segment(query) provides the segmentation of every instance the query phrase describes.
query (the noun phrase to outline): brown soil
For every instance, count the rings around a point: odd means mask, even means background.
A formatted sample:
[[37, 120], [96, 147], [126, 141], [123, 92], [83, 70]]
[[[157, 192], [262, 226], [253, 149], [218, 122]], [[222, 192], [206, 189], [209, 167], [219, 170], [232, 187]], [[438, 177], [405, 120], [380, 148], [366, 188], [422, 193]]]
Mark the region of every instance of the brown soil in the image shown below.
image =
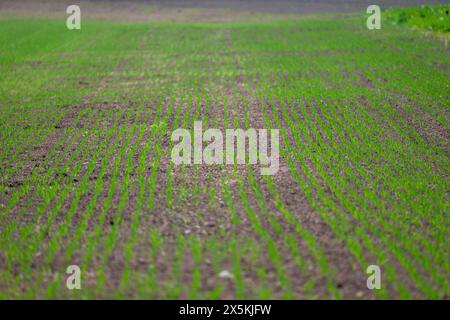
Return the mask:
[[[130, 21], [170, 20], [183, 21], [224, 21], [237, 20], [241, 21], [252, 20], [301, 19], [308, 15], [313, 15], [319, 13], [346, 13], [359, 12], [364, 13], [368, 4], [355, 0], [327, 0], [321, 1], [299, 0], [287, 0], [275, 1], [253, 0], [248, 1], [230, 0], [154, 0], [147, 1], [141, 0], [103, 0], [97, 1], [81, 0], [76, 3], [81, 7], [83, 19]], [[37, 1], [29, 0], [18, 1], [10, 0], [0, 0], [0, 16], [9, 17], [19, 16], [46, 17], [66, 19], [67, 15], [65, 11], [68, 5], [72, 5], [74, 1], [66, 0], [61, 1], [51, 0], [41, 0]], [[398, 6], [408, 6], [424, 4], [446, 4], [446, 0], [381, 0], [376, 3], [383, 8]]]

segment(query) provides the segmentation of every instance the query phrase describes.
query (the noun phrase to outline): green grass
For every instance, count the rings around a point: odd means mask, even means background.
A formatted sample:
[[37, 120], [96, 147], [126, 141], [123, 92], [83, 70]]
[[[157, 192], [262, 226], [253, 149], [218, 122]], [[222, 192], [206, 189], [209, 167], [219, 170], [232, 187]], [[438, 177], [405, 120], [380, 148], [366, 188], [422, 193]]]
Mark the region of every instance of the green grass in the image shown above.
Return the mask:
[[[300, 21], [197, 23], [142, 23], [84, 22], [81, 31], [67, 31], [63, 20], [0, 20], [0, 103], [1, 167], [0, 202], [0, 298], [263, 298], [437, 298], [449, 297], [448, 142], [448, 52], [439, 41], [398, 25], [385, 24], [381, 30], [368, 31], [363, 16], [349, 16], [337, 19], [317, 18]], [[191, 128], [195, 120], [203, 120], [203, 126], [279, 128], [282, 176], [264, 177], [252, 166], [176, 167], [170, 163], [171, 132], [178, 127]], [[446, 6], [419, 9], [396, 9], [388, 12], [393, 20], [448, 33], [448, 26], [431, 17], [439, 17]], [[72, 263], [82, 266], [82, 291], [70, 291], [65, 288], [65, 268]], [[365, 289], [366, 267], [371, 264], [381, 265], [383, 290], [373, 292]], [[218, 276], [225, 269], [234, 276], [225, 280]]]
[[431, 31], [441, 33], [450, 33], [450, 5], [433, 6], [425, 5], [418, 7], [414, 7], [390, 9], [385, 11], [385, 18], [389, 21], [395, 24], [404, 24], [418, 28], [427, 31]]

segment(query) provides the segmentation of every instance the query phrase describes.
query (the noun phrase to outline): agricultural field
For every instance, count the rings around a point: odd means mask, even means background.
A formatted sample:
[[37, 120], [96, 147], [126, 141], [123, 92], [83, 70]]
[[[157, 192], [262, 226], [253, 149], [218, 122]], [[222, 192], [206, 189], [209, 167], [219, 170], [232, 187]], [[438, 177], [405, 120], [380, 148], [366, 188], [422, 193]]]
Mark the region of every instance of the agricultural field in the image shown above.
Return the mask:
[[[438, 7], [439, 35], [414, 28], [408, 23], [411, 11], [398, 20], [398, 11], [391, 11], [391, 21], [383, 18], [381, 30], [367, 30], [365, 10], [353, 13], [237, 13], [230, 18], [230, 8], [209, 19], [198, 9], [147, 11], [156, 19], [144, 20], [145, 10], [115, 11], [114, 20], [99, 15], [82, 20], [81, 30], [67, 30], [65, 6], [61, 5], [60, 16], [14, 14], [9, 1], [0, 20], [0, 299], [446, 299], [450, 297], [449, 169], [450, 143], [448, 16], [449, 5]], [[261, 175], [258, 165], [173, 165], [171, 133], [178, 128], [192, 128], [197, 120], [206, 128], [246, 128], [279, 129], [280, 139], [279, 171], [273, 175]], [[82, 290], [66, 289], [66, 267], [78, 264], [82, 273]], [[381, 290], [368, 290], [366, 269], [371, 264], [381, 268]]]

